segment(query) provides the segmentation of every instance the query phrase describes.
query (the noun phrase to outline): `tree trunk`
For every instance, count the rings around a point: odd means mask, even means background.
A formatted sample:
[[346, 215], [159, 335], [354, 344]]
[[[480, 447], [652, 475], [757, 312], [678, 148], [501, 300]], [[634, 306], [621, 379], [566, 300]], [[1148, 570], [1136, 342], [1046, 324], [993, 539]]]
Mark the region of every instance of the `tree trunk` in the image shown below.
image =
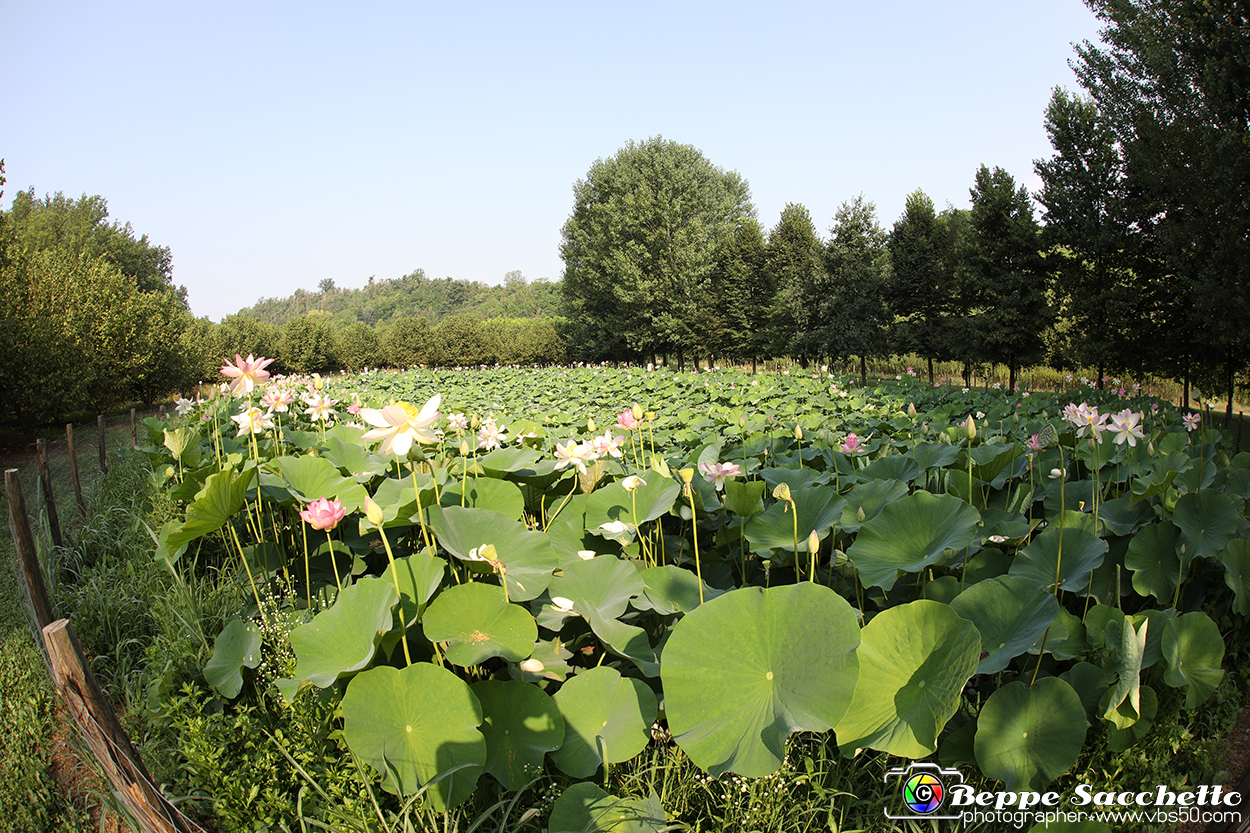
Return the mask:
[[866, 359], [862, 354], [859, 358], [860, 362], [860, 366], [861, 386], [866, 386]]
[[1105, 363], [1100, 361], [1097, 368], [1097, 373], [1096, 388], [1101, 391], [1105, 386], [1104, 378], [1105, 380]]
[[1188, 412], [1190, 399], [1190, 389], [1189, 362], [1187, 356], [1183, 372], [1183, 385], [1181, 407], [1184, 412]]
[[1014, 358], [1009, 364], [1009, 391], [1014, 392], [1016, 387], [1016, 364]]
[[927, 358], [928, 368], [928, 378], [930, 386], [934, 386], [934, 363], [932, 357]]
[[1233, 369], [1233, 362], [1230, 354], [1230, 356], [1226, 363], [1227, 381], [1227, 401], [1224, 424], [1225, 430], [1230, 427], [1233, 408], [1235, 381], [1235, 373]]

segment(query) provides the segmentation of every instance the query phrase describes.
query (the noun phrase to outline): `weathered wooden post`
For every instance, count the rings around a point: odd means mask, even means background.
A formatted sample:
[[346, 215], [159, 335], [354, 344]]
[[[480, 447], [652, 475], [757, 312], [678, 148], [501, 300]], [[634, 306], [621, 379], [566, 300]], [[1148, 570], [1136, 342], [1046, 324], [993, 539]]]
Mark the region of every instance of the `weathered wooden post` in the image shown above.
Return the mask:
[[61, 619], [42, 627], [43, 640], [53, 672], [54, 681], [83, 737], [119, 798], [126, 806], [144, 831], [151, 833], [192, 833], [200, 829], [170, 805], [154, 784], [140, 757], [98, 684], [84, 656], [79, 642], [68, 620]]
[[130, 425], [131, 431], [132, 449], [137, 447], [137, 435], [136, 412], [136, 408], [130, 408]]
[[29, 525], [19, 473], [17, 469], [6, 469], [4, 479], [8, 508], [10, 531], [22, 568], [23, 574], [38, 626], [42, 629], [54, 619], [33, 536]]
[[47, 446], [46, 439], [40, 437], [36, 443], [40, 477], [45, 503], [48, 514], [49, 528], [53, 545], [59, 548], [63, 545], [52, 485], [47, 460]]
[[101, 473], [107, 474], [106, 445], [106, 434], [105, 415], [99, 414], [97, 420], [99, 462]]
[[66, 434], [71, 470], [71, 477], [76, 501], [82, 518], [86, 518], [87, 510], [83, 496], [75, 449], [72, 424], [66, 424]]

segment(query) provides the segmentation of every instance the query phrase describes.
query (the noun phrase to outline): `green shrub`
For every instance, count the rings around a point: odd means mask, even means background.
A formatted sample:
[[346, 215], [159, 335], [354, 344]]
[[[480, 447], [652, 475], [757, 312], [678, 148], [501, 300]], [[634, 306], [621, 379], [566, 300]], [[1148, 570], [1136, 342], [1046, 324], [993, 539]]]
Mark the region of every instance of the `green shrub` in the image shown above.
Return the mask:
[[362, 322], [354, 322], [336, 333], [340, 360], [343, 369], [354, 372], [367, 368], [379, 366], [383, 360], [382, 343], [376, 328]]
[[429, 359], [431, 343], [431, 332], [428, 322], [423, 318], [413, 318], [409, 317], [396, 319], [387, 329], [382, 337], [382, 351], [384, 362], [389, 366], [402, 369], [426, 364]]
[[442, 367], [493, 364], [496, 360], [493, 350], [482, 329], [481, 322], [469, 315], [455, 315], [443, 319], [433, 328], [429, 364]]
[[283, 328], [278, 356], [280, 367], [289, 372], [305, 374], [317, 372], [326, 372], [338, 369], [339, 361], [334, 329], [329, 316], [321, 312], [316, 311], [291, 319]]

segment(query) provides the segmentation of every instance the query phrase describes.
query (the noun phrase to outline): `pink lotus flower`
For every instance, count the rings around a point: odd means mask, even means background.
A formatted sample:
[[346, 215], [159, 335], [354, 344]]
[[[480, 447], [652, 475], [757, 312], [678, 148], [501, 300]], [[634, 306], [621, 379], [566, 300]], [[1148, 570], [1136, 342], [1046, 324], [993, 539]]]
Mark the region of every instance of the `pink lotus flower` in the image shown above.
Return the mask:
[[260, 433], [273, 427], [272, 414], [254, 406], [230, 418], [240, 426], [237, 436], [241, 436]]
[[494, 419], [488, 418], [483, 420], [479, 428], [478, 441], [478, 447], [489, 450], [501, 448], [507, 440], [507, 436], [503, 431], [503, 426], [497, 426]]
[[1145, 437], [1139, 426], [1143, 414], [1132, 412], [1127, 408], [1111, 417], [1112, 429], [1116, 433], [1115, 444], [1123, 444], [1126, 440], [1130, 446], [1135, 447], [1137, 439], [1144, 439]]
[[865, 450], [860, 438], [854, 433], [849, 433], [843, 443], [838, 446], [838, 450], [848, 454], [855, 453]]
[[235, 381], [228, 384], [230, 391], [233, 395], [250, 394], [257, 384], [261, 384], [270, 378], [270, 374], [265, 369], [273, 360], [262, 357], [257, 360], [250, 352], [248, 357], [244, 359], [236, 353], [236, 364], [227, 363], [222, 366], [221, 373]]
[[555, 466], [555, 470], [561, 470], [571, 465], [577, 468], [580, 473], [586, 474], [586, 463], [594, 461], [592, 447], [586, 443], [575, 443], [571, 438], [568, 443], [564, 445], [556, 444], [556, 456], [558, 460]]
[[1071, 404], [1065, 407], [1064, 415], [1067, 420], [1078, 427], [1077, 437], [1089, 436], [1099, 440], [1102, 432], [1107, 429], [1106, 423], [1109, 418], [1109, 414], [1099, 414], [1097, 407], [1091, 407], [1086, 402], [1079, 405]]
[[1026, 447], [1035, 452], [1044, 450], [1044, 446], [1040, 443], [1039, 434], [1033, 434], [1026, 442]]
[[283, 413], [288, 412], [288, 406], [295, 401], [289, 390], [277, 390], [271, 388], [262, 395], [261, 402], [262, 406], [272, 411]]
[[304, 395], [303, 402], [309, 406], [304, 412], [314, 420], [328, 421], [332, 413], [332, 409], [339, 401], [318, 393]]
[[468, 419], [464, 413], [455, 413], [448, 417], [448, 425], [458, 432], [467, 431], [469, 423]]
[[623, 457], [620, 448], [624, 441], [624, 437], [619, 437], [613, 438], [609, 429], [605, 429], [605, 433], [601, 436], [595, 436], [590, 441], [593, 457], [597, 459], [606, 456], [612, 456], [618, 458]]
[[705, 481], [714, 485], [716, 491], [722, 491], [727, 478], [741, 475], [741, 468], [734, 462], [718, 463], [713, 464], [709, 463], [700, 463], [699, 467], [703, 474]]
[[1201, 418], [1199, 414], [1191, 413], [1183, 416], [1183, 423], [1188, 433], [1191, 432], [1200, 427]]
[[307, 508], [299, 513], [301, 518], [315, 529], [320, 530], [331, 530], [345, 517], [346, 511], [340, 500], [330, 501], [324, 497], [310, 503]]
[[367, 443], [379, 439], [384, 440], [378, 451], [384, 456], [392, 453], [405, 458], [415, 440], [428, 445], [438, 441], [431, 428], [439, 417], [437, 410], [441, 402], [441, 393], [428, 400], [419, 412], [410, 403], [400, 402], [388, 405], [381, 409], [361, 409], [359, 416], [375, 428], [363, 434], [361, 439]]
[[619, 415], [617, 424], [620, 429], [626, 431], [634, 430], [640, 425], [640, 421], [635, 417], [631, 409], [627, 409]]

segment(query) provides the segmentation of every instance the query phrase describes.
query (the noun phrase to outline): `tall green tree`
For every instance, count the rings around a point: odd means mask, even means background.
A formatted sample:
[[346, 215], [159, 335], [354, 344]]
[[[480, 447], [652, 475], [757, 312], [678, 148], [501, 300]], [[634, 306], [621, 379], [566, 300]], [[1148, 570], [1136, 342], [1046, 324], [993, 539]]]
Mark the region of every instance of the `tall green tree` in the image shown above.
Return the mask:
[[561, 256], [565, 264], [562, 293], [573, 336], [572, 353], [586, 359], [641, 357], [660, 353], [677, 355], [679, 364], [687, 351], [704, 345], [701, 310], [712, 301], [708, 292], [718, 252], [737, 226], [754, 215], [748, 185], [736, 172], [727, 172], [710, 163], [698, 149], [656, 136], [641, 143], [630, 142], [612, 158], [596, 160], [585, 178], [574, 184], [574, 208], [562, 231]]
[[813, 329], [826, 355], [832, 358], [847, 355], [859, 356], [861, 384], [866, 384], [866, 364], [868, 358], [883, 355], [889, 351], [888, 332], [890, 321], [886, 292], [889, 257], [886, 234], [878, 222], [875, 205], [860, 195], [838, 207], [824, 253], [824, 267], [827, 289], [816, 301], [817, 319]]
[[950, 236], [940, 222], [932, 200], [923, 190], [918, 189], [907, 196], [903, 213], [894, 224], [887, 241], [890, 257], [890, 273], [887, 285], [886, 299], [895, 318], [892, 340], [897, 353], [915, 352], [927, 360], [929, 381], [933, 382], [935, 360], [943, 360], [953, 354], [949, 329], [956, 302], [951, 254], [952, 250]]
[[826, 289], [823, 259], [823, 245], [809, 211], [803, 204], [787, 203], [778, 222], [769, 233], [765, 254], [765, 268], [775, 289], [772, 317], [771, 335], [778, 348], [776, 352], [796, 357], [805, 368], [810, 359], [824, 354], [823, 346], [815, 331], [815, 306]]
[[712, 337], [709, 347], [710, 353], [740, 361], [751, 361], [754, 370], [758, 360], [772, 358], [774, 344], [769, 332], [771, 307], [776, 293], [772, 275], [765, 267], [766, 246], [762, 227], [755, 218], [749, 218], [736, 228], [719, 255], [712, 279], [711, 295], [714, 302], [707, 307], [711, 320], [708, 327]]
[[1158, 246], [1156, 255], [1167, 273], [1168, 316], [1196, 360], [1221, 367], [1231, 400], [1234, 377], [1250, 359], [1250, 203], [1244, 196], [1250, 192], [1250, 30], [1245, 3], [1240, 0], [1085, 0], [1102, 22], [1101, 43], [1079, 45], [1074, 66], [1079, 82], [1097, 106], [1124, 153], [1128, 189], [1134, 200], [1133, 220]]
[[973, 236], [969, 270], [973, 280], [975, 307], [972, 323], [975, 341], [972, 346], [978, 359], [1008, 365], [1009, 385], [1014, 389], [1017, 370], [1022, 366], [1038, 362], [1044, 355], [1043, 335], [1051, 317], [1046, 294], [1046, 280], [1041, 261], [1039, 231], [1027, 188], [1016, 186], [1013, 176], [999, 167], [990, 169], [983, 165], [977, 171], [974, 185], [971, 189], [972, 207], [969, 217]]
[[283, 326], [277, 359], [282, 368], [289, 372], [306, 374], [336, 370], [340, 367], [336, 334], [328, 314], [317, 310], [289, 321]]
[[172, 255], [169, 247], [155, 246], [145, 234], [137, 237], [130, 223], [110, 222], [107, 201], [101, 196], [82, 195], [79, 199], [68, 198], [61, 192], [39, 199], [33, 188], [15, 194], [9, 216], [19, 247], [27, 252], [59, 248], [94, 259], [102, 256], [123, 274], [132, 277], [143, 292], [173, 291], [186, 307], [186, 287], [174, 287], [172, 280]]

